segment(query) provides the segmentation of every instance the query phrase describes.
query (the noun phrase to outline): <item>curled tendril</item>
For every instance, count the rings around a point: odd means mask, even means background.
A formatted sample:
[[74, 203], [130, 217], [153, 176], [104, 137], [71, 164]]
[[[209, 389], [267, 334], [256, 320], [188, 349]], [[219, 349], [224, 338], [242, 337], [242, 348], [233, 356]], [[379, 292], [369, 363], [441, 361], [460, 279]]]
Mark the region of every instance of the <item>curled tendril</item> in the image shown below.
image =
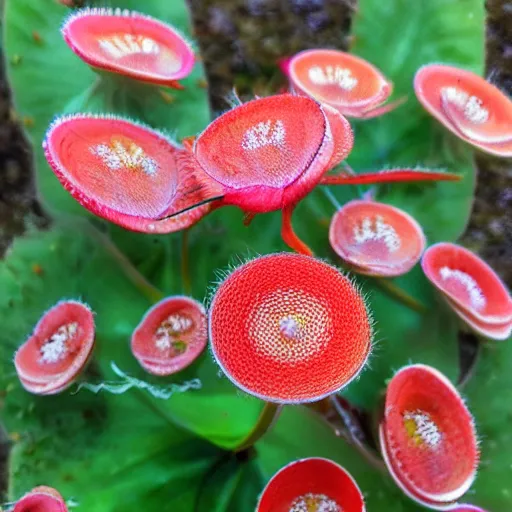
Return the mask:
[[155, 386], [126, 374], [112, 360], [110, 366], [115, 374], [123, 380], [119, 381], [106, 381], [96, 384], [84, 382], [85, 383], [79, 383], [74, 395], [83, 389], [86, 389], [94, 393], [98, 393], [104, 391], [114, 394], [121, 394], [133, 388], [145, 390], [154, 397], [165, 400], [170, 398], [174, 393], [182, 393], [190, 390], [201, 389], [202, 385], [201, 381], [197, 378], [180, 384], [174, 383], [164, 387]]

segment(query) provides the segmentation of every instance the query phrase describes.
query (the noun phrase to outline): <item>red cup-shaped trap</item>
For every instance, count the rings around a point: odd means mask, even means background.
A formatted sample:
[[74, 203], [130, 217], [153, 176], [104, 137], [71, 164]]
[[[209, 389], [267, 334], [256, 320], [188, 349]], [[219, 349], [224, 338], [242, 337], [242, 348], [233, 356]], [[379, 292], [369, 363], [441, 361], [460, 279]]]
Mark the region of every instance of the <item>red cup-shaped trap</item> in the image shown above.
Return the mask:
[[376, 108], [386, 101], [392, 92], [393, 86], [376, 67], [364, 60], [351, 54], [335, 50], [325, 49], [312, 49], [300, 52], [286, 62], [285, 70], [294, 89], [310, 96], [338, 110], [344, 115], [363, 118], [382, 114], [394, 108], [397, 104], [380, 109]]
[[32, 335], [18, 350], [15, 355], [14, 362], [19, 379], [24, 388], [31, 393], [45, 395], [58, 393], [72, 384], [91, 356], [94, 344], [95, 330], [93, 314], [86, 305], [76, 301], [61, 301], [43, 315], [35, 327]]
[[288, 94], [283, 94], [250, 101], [227, 112], [211, 123], [195, 142], [194, 153], [203, 170], [214, 180], [222, 185], [225, 196], [222, 203], [236, 205], [248, 212], [261, 213], [280, 209], [287, 205], [295, 203], [307, 195], [318, 183], [325, 172], [348, 155], [353, 146], [353, 135], [347, 120], [341, 116], [333, 116], [332, 120], [336, 123], [336, 141], [334, 141], [329, 121], [323, 108], [315, 101], [310, 98]]
[[460, 176], [454, 174], [405, 169], [348, 176], [343, 173], [332, 175], [325, 174], [348, 156], [353, 146], [353, 133], [347, 120], [339, 111], [326, 104], [321, 104], [310, 97], [290, 94], [282, 94], [254, 100], [230, 110], [212, 122], [194, 142], [188, 137], [186, 146], [195, 156], [204, 175], [197, 180], [204, 184], [210, 181], [222, 189], [222, 197], [215, 205], [235, 205], [251, 215], [282, 209], [283, 217], [281, 233], [285, 242], [296, 251], [305, 254], [311, 254], [310, 250], [294, 233], [291, 223], [292, 213], [297, 203], [318, 185], [340, 185], [385, 183], [401, 181], [460, 180]]
[[[95, 214], [130, 230], [154, 233], [164, 233], [176, 231], [188, 227], [196, 222], [209, 211], [210, 205], [201, 203], [200, 192], [194, 192], [198, 197], [194, 197], [188, 192], [197, 190], [190, 181], [194, 178], [191, 172], [197, 165], [190, 153], [179, 147], [161, 133], [135, 123], [112, 116], [79, 115], [60, 118], [49, 127], [43, 146], [48, 163], [62, 184], [80, 204]], [[199, 205], [175, 217], [165, 218], [168, 212], [182, 204]]]
[[468, 71], [450, 66], [438, 64], [430, 64], [419, 69], [414, 80], [414, 88], [417, 97], [427, 111], [446, 127], [461, 138], [484, 151], [499, 156], [508, 157], [512, 156], [512, 102], [504, 93], [481, 77]]
[[137, 80], [163, 86], [180, 87], [176, 81], [189, 75], [194, 65], [194, 53], [188, 42], [173, 27], [151, 17], [134, 12], [118, 9], [114, 10], [101, 8], [85, 8], [71, 15], [62, 27], [62, 34], [66, 42], [79, 57], [93, 68], [114, 73]]
[[186, 296], [173, 296], [162, 300], [152, 307], [145, 315], [133, 333], [131, 341], [132, 353], [146, 371], [152, 374], [161, 376], [170, 375], [180, 371], [195, 361], [207, 344], [207, 322], [205, 309], [200, 303]]
[[450, 243], [445, 242], [436, 244], [428, 248], [423, 255], [421, 264], [427, 278], [449, 299], [450, 303], [454, 305], [468, 317], [478, 323], [492, 325], [501, 325], [512, 324], [512, 298], [505, 285], [491, 267], [475, 254], [463, 247]]
[[281, 94], [254, 100], [230, 110], [211, 123], [199, 137], [187, 137], [183, 147], [178, 146], [159, 132], [114, 116], [99, 116], [80, 114], [59, 119], [50, 126], [43, 144], [47, 160], [64, 187], [85, 207], [97, 215], [131, 230], [152, 233], [168, 233], [189, 227], [215, 208], [227, 205], [237, 206], [251, 217], [255, 214], [279, 210], [283, 212], [281, 233], [285, 242], [299, 252], [310, 253], [310, 249], [295, 235], [291, 223], [291, 216], [296, 205], [319, 184], [326, 185], [370, 184], [403, 181], [459, 180], [460, 175], [405, 169], [348, 176], [344, 174], [324, 176], [328, 171], [342, 161], [351, 151], [353, 144], [353, 133], [347, 120], [336, 110], [305, 96]]
[[355, 481], [346, 470], [331, 460], [320, 458], [308, 458], [295, 461], [287, 465], [277, 472], [267, 484], [260, 497], [256, 512], [365, 512], [365, 506], [362, 494]]
[[303, 255], [283, 253], [259, 257], [241, 266], [230, 274], [219, 286], [212, 300], [209, 317], [210, 340], [213, 354], [226, 375], [241, 389], [264, 400], [281, 403], [298, 403], [318, 400], [341, 389], [357, 376], [365, 364], [371, 349], [372, 323], [363, 298], [352, 282], [335, 268], [319, 260]]
[[418, 364], [405, 367], [396, 373], [389, 383], [386, 391], [384, 416], [380, 425], [380, 435], [381, 447], [387, 466], [396, 482], [408, 496], [422, 503], [441, 509], [458, 499], [469, 489], [475, 477], [479, 458], [476, 435], [473, 419], [456, 389], [443, 375], [433, 368]]
[[61, 495], [55, 489], [45, 486], [38, 486], [18, 500], [14, 506], [13, 512], [68, 512], [68, 509]]
[[344, 260], [353, 266], [357, 272], [370, 275], [388, 277], [401, 275], [409, 271], [419, 260], [424, 249], [426, 241], [421, 226], [407, 213], [395, 207], [374, 201], [360, 200], [355, 200], [347, 203], [333, 216], [330, 227], [329, 236], [330, 243], [335, 252]]

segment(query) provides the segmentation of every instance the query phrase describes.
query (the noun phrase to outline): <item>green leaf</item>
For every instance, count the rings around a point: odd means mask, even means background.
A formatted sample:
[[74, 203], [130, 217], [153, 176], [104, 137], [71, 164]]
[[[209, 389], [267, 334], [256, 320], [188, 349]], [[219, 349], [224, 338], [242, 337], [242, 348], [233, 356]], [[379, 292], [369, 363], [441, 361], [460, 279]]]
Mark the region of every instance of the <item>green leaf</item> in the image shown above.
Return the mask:
[[10, 499], [16, 499], [33, 487], [42, 483], [57, 488], [66, 499], [75, 501], [79, 506], [78, 510], [92, 510], [100, 512], [159, 510], [163, 504], [170, 510], [191, 510], [204, 473], [219, 455], [218, 449], [182, 430], [155, 414], [142, 397], [129, 394], [122, 396], [97, 396], [81, 394], [70, 397], [65, 395], [52, 399], [26, 397], [17, 391], [10, 401], [6, 411], [12, 420], [19, 417], [16, 435], [20, 440], [14, 444], [11, 461]]
[[[201, 64], [196, 63], [193, 73], [182, 82], [186, 89], [182, 91], [166, 90], [165, 94], [171, 95], [174, 101], [169, 105], [160, 94], [159, 89], [128, 80], [124, 84], [106, 74], [102, 80], [85, 63], [74, 54], [64, 41], [59, 30], [63, 22], [73, 11], [55, 1], [39, 0], [7, 1], [5, 16], [5, 32], [4, 36], [9, 78], [13, 88], [16, 109], [19, 116], [29, 121], [26, 129], [34, 150], [37, 185], [45, 206], [54, 216], [71, 213], [83, 216], [94, 217], [65, 191], [47, 164], [41, 145], [48, 126], [56, 116], [77, 111], [114, 113], [145, 122], [178, 138], [195, 134], [203, 130], [209, 121], [207, 91], [203, 88], [204, 74]], [[169, 261], [179, 266], [179, 259], [172, 254], [179, 252], [180, 234], [163, 237], [128, 232], [112, 224], [107, 224], [109, 235], [121, 249], [125, 251], [147, 277], [158, 284], [167, 293], [180, 293], [182, 284], [178, 273], [172, 272]], [[185, 0], [175, 0], [168, 2], [149, 0], [142, 5], [134, 0], [108, 2], [109, 6], [138, 10], [172, 24], [185, 34], [191, 33]], [[203, 271], [203, 280], [198, 283], [199, 297], [203, 296], [205, 284], [212, 276]], [[34, 31], [40, 38], [40, 44], [34, 40]], [[36, 91], [32, 84], [38, 84]]]
[[[254, 504], [261, 482], [261, 476], [251, 465], [237, 460], [231, 455], [181, 429], [163, 415], [155, 413], [155, 406], [142, 392], [132, 391], [122, 395], [94, 395], [83, 391], [71, 397], [68, 393], [55, 397], [28, 397], [21, 389], [9, 386], [5, 410], [14, 443], [10, 465], [10, 499], [16, 499], [33, 487], [42, 483], [57, 488], [65, 498], [76, 503], [80, 510], [92, 510], [100, 512], [155, 510], [235, 511], [242, 499]], [[225, 466], [221, 464], [222, 474], [211, 472], [227, 457], [230, 463]]]
[[489, 511], [512, 510], [512, 494], [509, 483], [512, 476], [512, 468], [510, 458], [510, 449], [512, 441], [510, 425], [512, 414], [512, 373], [509, 368], [512, 360], [512, 336], [508, 341], [498, 342], [488, 342], [481, 347], [481, 354], [477, 364], [475, 373], [463, 391], [467, 398], [467, 404], [475, 418], [476, 426], [480, 441], [481, 459], [478, 475], [471, 492], [473, 494], [469, 500]]
[[[154, 126], [167, 129], [182, 137], [202, 130], [208, 121], [207, 92], [197, 84], [203, 77], [201, 66], [197, 65], [193, 74], [183, 81], [186, 91], [171, 91], [176, 100], [168, 106], [157, 92], [148, 88], [118, 91], [113, 82], [104, 81], [95, 87], [96, 75], [64, 43], [58, 29], [69, 10], [55, 2], [21, 0], [8, 3], [6, 14], [6, 49], [11, 62], [16, 54], [23, 57], [18, 65], [11, 64], [9, 71], [15, 92], [17, 107], [21, 115], [30, 116], [35, 122], [30, 134], [36, 153], [39, 187], [49, 207], [84, 214], [84, 210], [62, 188], [48, 167], [41, 150], [41, 141], [51, 118], [65, 110], [73, 111], [81, 104], [94, 111], [105, 110], [127, 114], [134, 108], [141, 108], [146, 120]], [[209, 354], [204, 354], [194, 368], [185, 372], [185, 379], [196, 377], [209, 384], [193, 397], [176, 396], [173, 400], [177, 421], [219, 444], [230, 446], [237, 443], [251, 427], [262, 405], [257, 401], [241, 396], [225, 378], [221, 378]], [[132, 330], [149, 304], [138, 296], [133, 298], [134, 290], [124, 294], [113, 289], [118, 284], [106, 268], [102, 257], [88, 258], [79, 265], [86, 265], [87, 272], [81, 270], [81, 280], [73, 279], [74, 288], [49, 286], [48, 290], [53, 292], [51, 299], [39, 300], [35, 308], [38, 312], [26, 327], [26, 332], [41, 312], [64, 294], [84, 296], [104, 319], [105, 339], [115, 337], [123, 346], [123, 351], [115, 354], [123, 370], [140, 376], [141, 371], [129, 353], [128, 341]], [[179, 246], [179, 234], [168, 238], [125, 232], [109, 224], [109, 233], [121, 247], [137, 248], [137, 264], [153, 265], [147, 273], [169, 293], [179, 293], [181, 284], [177, 273], [162, 270], [172, 268], [165, 264], [172, 258], [179, 264], [174, 254]], [[166, 3], [151, 1], [144, 4], [144, 12], [170, 23], [188, 33], [187, 9], [184, 1]], [[200, 300], [205, 295], [205, 284], [214, 276], [203, 272], [203, 279], [195, 281], [194, 291]], [[34, 240], [30, 252], [44, 259], [43, 240]], [[108, 375], [111, 354], [104, 349], [101, 363]], [[137, 1], [114, 3], [111, 7], [138, 8]], [[57, 266], [69, 261], [69, 254], [54, 254]], [[74, 245], [86, 255], [91, 249], [82, 247], [85, 241], [81, 238]], [[45, 275], [45, 284], [61, 280], [60, 275]], [[42, 83], [36, 95], [28, 83]], [[32, 32], [37, 31], [43, 43], [36, 44]], [[139, 91], [141, 98], [127, 96]], [[103, 283], [98, 280], [99, 275], [105, 276]], [[151, 254], [154, 264], [148, 261]]]
[[377, 406], [380, 394], [384, 390], [386, 381], [402, 366], [413, 363], [429, 364], [442, 372], [455, 383], [459, 372], [458, 357], [458, 322], [455, 316], [438, 301], [434, 291], [423, 275], [420, 267], [416, 266], [409, 274], [393, 281], [400, 287], [427, 307], [427, 311], [423, 313], [416, 312], [394, 299], [386, 292], [380, 289], [370, 278], [364, 279], [363, 289], [369, 294], [369, 306], [374, 315], [375, 325], [375, 335], [374, 352], [370, 358], [368, 367], [356, 382], [350, 385], [344, 393], [347, 398], [360, 405], [371, 409]]
[[218, 460], [210, 468], [203, 480], [203, 484], [196, 498], [196, 510], [207, 512], [238, 512], [244, 510], [254, 510], [257, 502], [257, 498], [263, 486], [263, 478], [255, 460], [239, 460], [235, 454], [228, 454]]
[[[220, 373], [208, 350], [186, 370], [168, 378], [157, 378], [144, 373], [131, 353], [129, 343], [132, 332], [151, 303], [141, 292], [139, 283], [137, 287], [122, 270], [120, 260], [116, 259], [101, 235], [84, 221], [60, 226], [52, 231], [18, 240], [14, 245], [7, 259], [0, 264], [0, 287], [9, 292], [1, 295], [0, 304], [1, 317], [5, 319], [0, 337], [0, 379], [8, 378], [1, 388], [20, 388], [12, 364], [12, 356], [17, 347], [30, 333], [33, 327], [44, 311], [63, 298], [78, 298], [88, 303], [96, 314], [97, 347], [94, 358], [98, 376], [88, 375], [88, 381], [94, 383], [117, 379], [110, 366], [112, 361], [125, 373], [156, 386], [165, 386], [173, 382], [180, 383], [197, 378], [202, 382], [202, 389], [174, 395], [167, 401], [147, 398], [160, 414], [220, 446], [233, 447], [251, 430], [261, 408], [261, 401], [244, 396]], [[56, 399], [65, 404], [64, 398], [45, 397], [45, 403], [51, 403]], [[22, 393], [26, 401], [33, 400], [29, 393]], [[67, 402], [72, 403], [74, 399], [66, 392]], [[90, 393], [83, 389], [78, 395]], [[33, 272], [37, 264], [37, 273]]]

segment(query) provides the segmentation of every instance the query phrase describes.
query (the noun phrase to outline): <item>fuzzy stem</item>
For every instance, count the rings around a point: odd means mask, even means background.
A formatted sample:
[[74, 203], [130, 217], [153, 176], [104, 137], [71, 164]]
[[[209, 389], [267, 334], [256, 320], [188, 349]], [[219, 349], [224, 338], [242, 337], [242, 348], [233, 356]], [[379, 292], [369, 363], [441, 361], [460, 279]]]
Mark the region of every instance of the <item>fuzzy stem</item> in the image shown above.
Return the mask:
[[189, 229], [182, 230], [181, 249], [181, 272], [182, 278], [183, 288], [185, 295], [191, 295], [191, 281], [190, 277], [189, 254]]
[[[345, 160], [342, 162], [342, 166], [348, 175], [353, 176], [357, 176], [357, 174], [347, 161]], [[361, 186], [362, 185], [355, 185], [356, 188], [359, 195], [362, 199], [365, 193]]]
[[236, 453], [240, 452], [249, 448], [255, 444], [273, 425], [281, 411], [282, 407], [280, 404], [266, 402], [255, 425], [251, 431], [233, 450]]
[[[366, 436], [359, 421], [350, 410], [351, 404], [345, 399], [331, 395], [328, 399], [330, 403], [331, 410], [335, 413], [334, 417], [341, 420], [343, 427], [343, 431], [335, 430], [337, 436], [345, 438], [350, 444], [356, 448], [359, 452], [373, 467], [381, 472], [388, 473], [385, 463], [378, 453], [371, 449], [365, 441]], [[326, 418], [328, 423], [333, 427], [332, 417]]]
[[444, 172], [418, 171], [410, 169], [403, 169], [399, 170], [393, 170], [359, 174], [355, 176], [347, 176], [346, 174], [338, 175], [330, 175], [324, 176], [320, 182], [321, 185], [356, 185], [399, 182], [430, 181], [459, 181], [462, 177], [456, 174]]
[[385, 278], [373, 277], [373, 279], [378, 286], [385, 291], [391, 296], [407, 307], [419, 313], [424, 313], [427, 311], [427, 307], [422, 303], [417, 300], [410, 295], [392, 282]]
[[327, 397], [320, 400], [307, 403], [303, 404], [308, 408], [323, 416], [324, 416], [331, 410], [331, 406], [330, 397]]
[[359, 451], [372, 466], [381, 471], [387, 471], [384, 462], [379, 457], [377, 453], [368, 446], [367, 436], [362, 430], [361, 426], [357, 420], [348, 408], [344, 408], [337, 402], [339, 401], [350, 406], [348, 401], [335, 395], [331, 395], [319, 401], [306, 404], [303, 404], [309, 409], [315, 412], [334, 432], [336, 436], [343, 439]]
[[313, 254], [312, 250], [301, 240], [294, 231], [292, 225], [291, 220], [292, 214], [295, 208], [295, 205], [291, 205], [286, 207], [282, 210], [282, 224], [281, 233], [283, 241], [292, 249], [297, 252], [305, 255], [312, 256]]
[[248, 227], [252, 222], [256, 214], [247, 212], [244, 216], [243, 222], [244, 226]]

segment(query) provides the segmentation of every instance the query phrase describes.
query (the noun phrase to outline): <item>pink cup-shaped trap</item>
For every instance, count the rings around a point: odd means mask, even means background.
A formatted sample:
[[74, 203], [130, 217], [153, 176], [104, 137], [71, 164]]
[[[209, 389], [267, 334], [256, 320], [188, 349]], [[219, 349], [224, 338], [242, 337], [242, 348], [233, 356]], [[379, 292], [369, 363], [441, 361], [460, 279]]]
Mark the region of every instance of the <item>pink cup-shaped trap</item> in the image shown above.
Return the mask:
[[62, 497], [55, 489], [45, 486], [40, 486], [35, 488], [17, 501], [12, 512], [68, 512], [68, 509]]
[[121, 118], [110, 116], [79, 115], [59, 119], [50, 126], [43, 145], [48, 163], [62, 184], [82, 206], [99, 216], [131, 230], [153, 233], [168, 233], [189, 227], [203, 217], [211, 209], [208, 204], [197, 206], [175, 217], [162, 220], [170, 210], [182, 204], [193, 206], [201, 203], [202, 197], [193, 197], [194, 185], [190, 180], [198, 166], [192, 155], [159, 132]]
[[392, 94], [393, 86], [376, 67], [363, 59], [341, 51], [326, 49], [313, 49], [303, 51], [295, 55], [287, 62], [286, 71], [294, 89], [310, 96], [338, 110], [345, 115], [353, 117], [364, 117], [366, 113], [383, 103]]
[[461, 308], [456, 302], [445, 296], [446, 301], [452, 309], [462, 320], [465, 324], [471, 328], [474, 332], [487, 338], [499, 341], [508, 339], [512, 332], [512, 320], [505, 321], [500, 323], [494, 322], [486, 322], [474, 315], [468, 310]]
[[487, 511], [481, 508], [474, 505], [466, 504], [460, 504], [451, 509], [450, 508], [451, 512], [487, 512]]
[[188, 42], [172, 27], [156, 19], [137, 13], [119, 9], [85, 8], [71, 15], [62, 27], [62, 33], [66, 42], [78, 56], [93, 68], [114, 73], [145, 82], [172, 87], [181, 87], [175, 82], [191, 74], [194, 63], [194, 54]]
[[214, 180], [223, 186], [225, 194], [224, 203], [238, 206], [246, 211], [258, 213], [281, 209], [288, 204], [299, 201], [313, 189], [327, 170], [350, 152], [353, 140], [351, 129], [347, 121], [340, 115], [330, 114], [337, 136], [335, 141], [328, 117], [322, 107], [313, 99], [287, 94], [281, 94], [251, 101], [229, 111], [213, 121], [197, 139], [194, 148], [194, 153], [203, 170]]
[[353, 200], [346, 204], [333, 216], [330, 227], [329, 236], [330, 243], [335, 252], [344, 260], [355, 267], [357, 272], [378, 276], [388, 277], [401, 275], [409, 271], [419, 260], [424, 249], [426, 241], [421, 227], [410, 215], [395, 207], [374, 201]]
[[74, 301], [62, 301], [46, 312], [34, 328], [34, 332], [15, 354], [14, 364], [22, 385], [29, 391], [35, 394], [56, 394], [72, 384], [91, 356], [94, 345], [95, 330], [93, 315], [90, 309], [84, 304]]
[[187, 367], [201, 354], [207, 343], [207, 324], [206, 313], [202, 304], [186, 296], [174, 296], [162, 300], [151, 308], [145, 315], [132, 335], [131, 344], [132, 353], [147, 372], [161, 376], [173, 374]]
[[462, 312], [477, 323], [492, 325], [512, 325], [512, 298], [504, 284], [492, 268], [474, 253], [458, 245], [444, 242], [433, 245], [426, 250], [422, 258], [422, 267], [426, 276], [443, 295]]
[[512, 156], [512, 102], [504, 93], [481, 77], [471, 72], [450, 66], [438, 64], [430, 64], [419, 69], [414, 80], [414, 88], [417, 97], [427, 111], [451, 131], [464, 140], [484, 151], [499, 156], [507, 157]]

